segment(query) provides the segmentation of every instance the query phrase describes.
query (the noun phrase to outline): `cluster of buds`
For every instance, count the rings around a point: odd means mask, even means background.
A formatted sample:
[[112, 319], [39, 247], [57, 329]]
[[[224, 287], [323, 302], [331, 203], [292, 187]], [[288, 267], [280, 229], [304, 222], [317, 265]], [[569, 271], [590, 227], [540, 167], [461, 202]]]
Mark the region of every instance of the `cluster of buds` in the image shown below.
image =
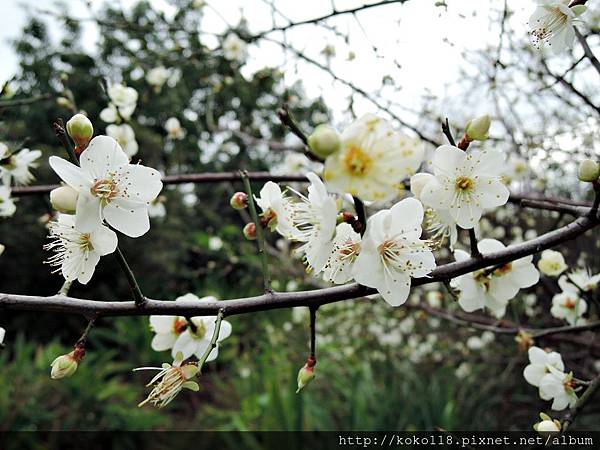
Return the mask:
[[[247, 194], [243, 192], [238, 191], [233, 194], [230, 200], [230, 205], [233, 209], [238, 210], [242, 210], [247, 208], [249, 203], [249, 198]], [[243, 233], [246, 239], [251, 240], [257, 240], [256, 226], [254, 222], [250, 222], [245, 225], [243, 229]]]
[[304, 366], [299, 370], [297, 378], [297, 389], [296, 393], [298, 393], [308, 384], [315, 378], [314, 368], [316, 364], [316, 358], [313, 356], [309, 356]]
[[491, 119], [489, 115], [485, 115], [478, 118], [472, 120], [468, 122], [465, 131], [465, 133], [461, 140], [458, 144], [458, 148], [462, 150], [466, 150], [472, 141], [484, 141], [488, 139], [489, 135], [489, 131], [491, 124]]
[[77, 343], [75, 346], [73, 351], [67, 354], [57, 357], [51, 364], [51, 379], [60, 379], [72, 376], [76, 371], [79, 364], [85, 355], [85, 345], [82, 343]]
[[92, 123], [84, 114], [76, 114], [66, 123], [66, 130], [75, 143], [75, 151], [78, 155], [85, 150], [93, 136], [94, 130]]
[[330, 155], [338, 151], [341, 144], [340, 137], [336, 130], [330, 126], [325, 124], [322, 124], [317, 126], [313, 132], [308, 138], [308, 145], [313, 155], [322, 160], [326, 159]]

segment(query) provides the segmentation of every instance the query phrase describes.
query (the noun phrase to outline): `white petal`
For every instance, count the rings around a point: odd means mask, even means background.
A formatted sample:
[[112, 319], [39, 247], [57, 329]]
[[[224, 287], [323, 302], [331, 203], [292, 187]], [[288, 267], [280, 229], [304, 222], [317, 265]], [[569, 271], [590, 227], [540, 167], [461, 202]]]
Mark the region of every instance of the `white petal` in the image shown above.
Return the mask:
[[405, 303], [408, 297], [410, 291], [411, 281], [410, 277], [405, 272], [394, 272], [391, 274], [384, 272], [384, 284], [376, 287], [386, 302], [392, 306], [399, 306]]
[[81, 154], [80, 159], [81, 168], [95, 179], [104, 179], [108, 173], [113, 171], [122, 166], [127, 165], [129, 161], [127, 156], [121, 148], [117, 141], [113, 138], [108, 136], [97, 136], [91, 140], [86, 150]]
[[154, 336], [151, 343], [151, 348], [156, 351], [164, 351], [172, 348], [177, 338], [176, 334], [170, 333], [159, 333]]
[[61, 158], [52, 155], [49, 159], [49, 163], [52, 168], [63, 181], [79, 192], [89, 190], [92, 184], [92, 181], [88, 174], [84, 172], [81, 168]]
[[119, 196], [135, 201], [146, 202], [150, 202], [156, 198], [162, 189], [163, 186], [160, 173], [156, 170], [152, 168], [140, 165], [129, 165], [119, 172], [118, 186], [126, 186], [126, 191], [120, 191]]
[[81, 270], [77, 278], [80, 283], [85, 285], [90, 281], [93, 275], [95, 268], [98, 263], [100, 259], [100, 255], [95, 252], [88, 252], [84, 258], [81, 266]]
[[186, 330], [177, 338], [173, 346], [172, 351], [172, 357], [175, 358], [178, 352], [181, 352], [183, 356], [183, 360], [187, 359], [195, 353], [198, 345], [198, 340], [193, 338], [188, 330]]
[[164, 316], [152, 315], [149, 319], [151, 327], [156, 333], [163, 334], [172, 332], [174, 329], [174, 323], [177, 319], [177, 316]]
[[91, 233], [100, 227], [102, 223], [102, 208], [100, 199], [85, 192], [80, 192], [77, 202], [76, 211], [76, 221], [75, 221], [77, 230], [83, 233]]
[[444, 145], [436, 148], [433, 158], [432, 163], [435, 175], [442, 175], [455, 172], [458, 168], [462, 166], [467, 154], [467, 153], [454, 146], [448, 145]]
[[150, 222], [146, 205], [136, 205], [132, 206], [121, 199], [116, 199], [105, 207], [103, 212], [105, 220], [113, 227], [127, 236], [135, 238], [144, 235], [150, 228]]
[[100, 226], [97, 230], [92, 233], [90, 237], [91, 242], [94, 249], [96, 251], [102, 256], [113, 253], [116, 249], [118, 242], [116, 233], [105, 226]]
[[541, 380], [546, 373], [545, 366], [533, 364], [529, 364], [531, 365], [526, 366], [523, 373], [525, 380], [530, 384], [534, 386], [539, 387]]

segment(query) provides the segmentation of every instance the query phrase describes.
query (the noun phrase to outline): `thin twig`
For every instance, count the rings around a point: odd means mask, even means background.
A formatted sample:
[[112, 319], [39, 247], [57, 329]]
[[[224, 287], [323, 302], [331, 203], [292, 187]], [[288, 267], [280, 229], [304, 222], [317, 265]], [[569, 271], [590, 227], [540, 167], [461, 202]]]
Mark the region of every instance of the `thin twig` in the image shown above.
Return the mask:
[[199, 374], [203, 366], [211, 353], [217, 345], [217, 342], [223, 318], [224, 318], [224, 312], [221, 308], [217, 314], [215, 321], [215, 325], [211, 339], [209, 345], [201, 357], [198, 362]]
[[241, 175], [248, 198], [248, 203], [251, 216], [256, 228], [257, 240], [259, 254], [263, 276], [265, 292], [270, 293], [272, 292], [269, 267], [267, 258], [267, 254], [265, 250], [265, 236], [258, 213], [256, 208], [256, 204], [247, 172], [243, 171], [242, 170]]
[[143, 294], [134, 274], [126, 260], [122, 252], [119, 247], [117, 247], [114, 254], [120, 266], [126, 277], [131, 290], [134, 297], [135, 304], [139, 307], [144, 306], [147, 300]]

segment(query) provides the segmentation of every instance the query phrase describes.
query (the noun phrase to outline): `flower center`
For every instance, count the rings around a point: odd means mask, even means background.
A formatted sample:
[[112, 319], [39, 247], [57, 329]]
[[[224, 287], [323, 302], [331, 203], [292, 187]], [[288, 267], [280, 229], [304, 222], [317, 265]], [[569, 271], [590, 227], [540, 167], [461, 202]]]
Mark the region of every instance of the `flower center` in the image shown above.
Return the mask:
[[79, 245], [81, 250], [85, 252], [86, 251], [92, 251], [94, 248], [91, 241], [91, 235], [89, 234], [81, 234], [79, 238]]
[[344, 157], [344, 165], [347, 170], [352, 174], [356, 176], [364, 176], [370, 169], [373, 163], [372, 158], [365, 152], [361, 148], [353, 146], [346, 153]]
[[493, 274], [497, 276], [501, 276], [505, 275], [511, 271], [512, 269], [512, 264], [510, 263], [508, 263], [494, 270]]
[[577, 302], [570, 298], [567, 298], [566, 303], [565, 301], [564, 307], [568, 309], [575, 309]]
[[93, 195], [100, 198], [104, 204], [108, 204], [117, 196], [118, 192], [118, 187], [116, 182], [112, 179], [102, 179], [104, 180], [99, 180], [94, 183], [90, 190]]
[[173, 326], [173, 330], [176, 335], [183, 333], [187, 327], [187, 321], [184, 319], [178, 319], [174, 322]]
[[465, 192], [471, 191], [474, 187], [475, 183], [471, 178], [462, 176], [456, 179], [456, 189]]

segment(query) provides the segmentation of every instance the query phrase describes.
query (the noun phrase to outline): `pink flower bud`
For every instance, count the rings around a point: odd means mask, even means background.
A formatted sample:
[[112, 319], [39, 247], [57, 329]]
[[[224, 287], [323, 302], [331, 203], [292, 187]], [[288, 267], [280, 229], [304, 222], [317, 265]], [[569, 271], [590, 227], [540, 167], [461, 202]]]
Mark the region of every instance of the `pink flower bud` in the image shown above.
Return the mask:
[[245, 225], [243, 229], [243, 233], [247, 240], [254, 240], [257, 238], [256, 231], [256, 225], [252, 222], [250, 222]]
[[248, 196], [246, 193], [242, 192], [237, 192], [235, 193], [234, 193], [230, 200], [230, 205], [233, 209], [240, 210], [245, 209], [248, 205]]

